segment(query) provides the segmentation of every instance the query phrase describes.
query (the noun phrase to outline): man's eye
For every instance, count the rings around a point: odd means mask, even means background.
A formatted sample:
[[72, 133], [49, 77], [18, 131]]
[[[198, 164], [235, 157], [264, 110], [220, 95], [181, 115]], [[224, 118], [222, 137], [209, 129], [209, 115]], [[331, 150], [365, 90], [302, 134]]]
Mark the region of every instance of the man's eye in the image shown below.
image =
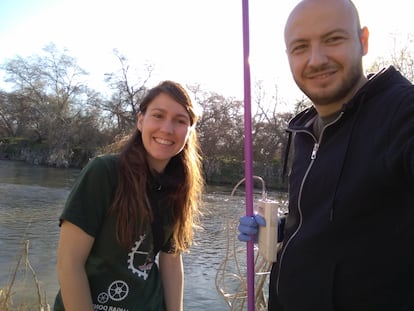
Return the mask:
[[344, 38], [339, 36], [334, 36], [336, 37], [331, 37], [326, 40], [326, 42], [330, 44], [334, 44], [340, 42], [344, 40]]
[[306, 50], [307, 46], [304, 44], [295, 46], [291, 49], [291, 53], [294, 54], [302, 52]]

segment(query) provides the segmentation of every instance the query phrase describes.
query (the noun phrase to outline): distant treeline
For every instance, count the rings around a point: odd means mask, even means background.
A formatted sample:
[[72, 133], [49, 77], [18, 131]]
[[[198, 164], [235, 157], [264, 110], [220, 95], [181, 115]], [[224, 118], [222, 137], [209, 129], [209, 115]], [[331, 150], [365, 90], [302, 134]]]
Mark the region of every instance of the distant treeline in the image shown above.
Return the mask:
[[[42, 53], [25, 58], [18, 56], [0, 65], [5, 80], [10, 86], [10, 90], [0, 90], [0, 158], [22, 160], [33, 164], [60, 167], [83, 167], [90, 158], [105, 151], [107, 147], [126, 135], [135, 128], [139, 102], [148, 89], [147, 85], [152, 73], [152, 66], [146, 66], [141, 70], [132, 70], [126, 58], [115, 49], [113, 54], [119, 61], [119, 70], [105, 74], [104, 78], [107, 88], [103, 93], [89, 87], [86, 82], [87, 72], [78, 65], [76, 59], [69, 55], [66, 50], [61, 51], [53, 43], [43, 49]], [[195, 102], [201, 109], [201, 116], [196, 125], [202, 150], [205, 176], [209, 184], [233, 184], [244, 177], [244, 109], [242, 100], [223, 96], [214, 92], [202, 90], [198, 84], [186, 85]], [[267, 95], [260, 80], [252, 91], [252, 134], [254, 175], [264, 177], [267, 187], [274, 189], [286, 189], [286, 183], [281, 176], [283, 157], [286, 147], [287, 139], [285, 130], [288, 122], [295, 113], [309, 105], [304, 99], [290, 104], [293, 108], [291, 112], [280, 112], [276, 109], [287, 104], [279, 101], [276, 86], [274, 94]], [[414, 57], [412, 36], [404, 45], [388, 58], [379, 58], [367, 71], [372, 72], [391, 64], [401, 71], [409, 80], [414, 81], [413, 61]]]
[[[148, 66], [140, 72], [133, 74], [126, 58], [117, 51], [113, 54], [119, 61], [120, 66], [118, 71], [105, 74], [104, 80], [108, 86], [105, 94], [92, 89], [85, 83], [87, 74], [77, 63], [75, 59], [52, 44], [45, 47], [42, 54], [24, 58], [17, 56], [1, 66], [6, 81], [11, 87], [12, 91], [0, 90], [0, 158], [22, 160], [33, 164], [60, 167], [83, 167], [91, 157], [103, 152], [105, 148], [131, 132], [135, 127], [139, 102], [148, 89], [147, 84], [152, 72], [152, 67]], [[243, 101], [233, 98], [227, 98], [214, 92], [201, 90], [200, 85], [186, 85], [195, 102], [201, 109], [201, 116], [197, 124], [197, 128], [204, 160], [204, 169], [207, 182], [214, 184], [234, 184], [244, 176], [244, 138]], [[268, 102], [259, 84], [254, 100], [256, 110], [252, 113], [254, 173], [267, 179], [266, 184], [273, 188], [285, 187], [280, 178], [282, 156], [286, 141], [285, 127], [293, 112], [276, 113], [276, 108], [278, 103], [275, 95]]]

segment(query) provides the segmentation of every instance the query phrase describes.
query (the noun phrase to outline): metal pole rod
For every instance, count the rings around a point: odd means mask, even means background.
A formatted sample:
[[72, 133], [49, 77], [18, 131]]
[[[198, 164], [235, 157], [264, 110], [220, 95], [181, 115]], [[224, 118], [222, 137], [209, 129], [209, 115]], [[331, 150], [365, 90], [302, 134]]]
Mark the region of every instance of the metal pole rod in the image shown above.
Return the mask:
[[[244, 148], [245, 170], [245, 175], [246, 215], [251, 216], [253, 215], [253, 171], [252, 132], [251, 109], [251, 84], [250, 77], [249, 54], [249, 11], [248, 0], [242, 0], [243, 26], [243, 45], [244, 83]], [[254, 241], [249, 241], [247, 244], [247, 289], [248, 311], [255, 311], [254, 282]]]

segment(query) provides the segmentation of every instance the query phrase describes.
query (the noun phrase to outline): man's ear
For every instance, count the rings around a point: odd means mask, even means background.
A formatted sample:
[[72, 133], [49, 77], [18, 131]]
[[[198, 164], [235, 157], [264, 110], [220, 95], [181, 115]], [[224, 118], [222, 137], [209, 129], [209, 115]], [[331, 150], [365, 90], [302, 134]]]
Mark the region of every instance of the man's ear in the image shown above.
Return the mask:
[[365, 56], [368, 52], [368, 47], [369, 35], [369, 31], [367, 27], [363, 27], [361, 30], [360, 34], [360, 38], [362, 50], [362, 55]]

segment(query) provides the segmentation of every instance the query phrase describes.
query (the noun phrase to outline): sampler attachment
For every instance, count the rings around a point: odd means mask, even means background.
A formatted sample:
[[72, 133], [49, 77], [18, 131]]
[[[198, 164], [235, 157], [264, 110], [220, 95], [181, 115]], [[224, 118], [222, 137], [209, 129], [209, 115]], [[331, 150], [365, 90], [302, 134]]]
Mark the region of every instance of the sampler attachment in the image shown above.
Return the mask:
[[262, 199], [257, 202], [257, 213], [264, 217], [266, 221], [266, 226], [259, 226], [258, 246], [260, 255], [264, 257], [266, 261], [271, 262], [275, 262], [276, 260], [278, 244], [278, 202], [271, 200], [266, 199]]

